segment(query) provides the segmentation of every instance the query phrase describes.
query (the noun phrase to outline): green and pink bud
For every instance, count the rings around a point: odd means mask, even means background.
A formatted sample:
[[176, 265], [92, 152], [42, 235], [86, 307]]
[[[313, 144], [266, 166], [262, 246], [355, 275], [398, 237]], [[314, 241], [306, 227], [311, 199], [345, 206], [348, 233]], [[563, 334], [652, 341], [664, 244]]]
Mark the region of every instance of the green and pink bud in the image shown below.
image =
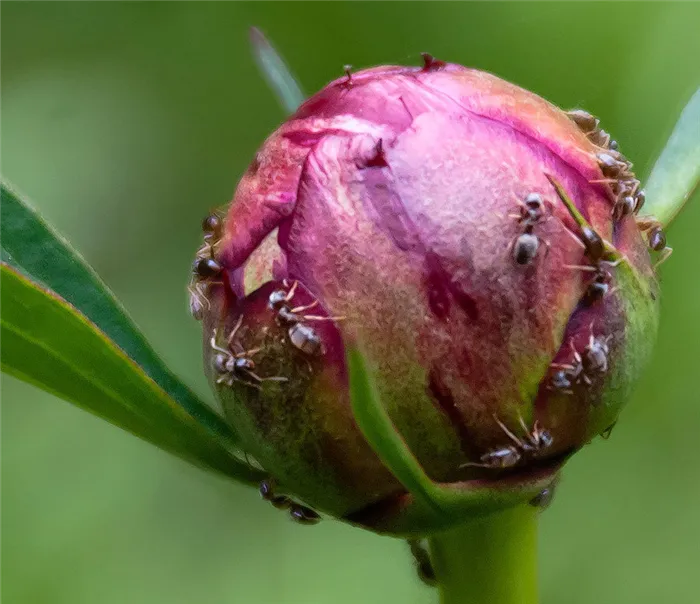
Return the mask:
[[[198, 253], [193, 284], [193, 309], [203, 317], [205, 363], [211, 383], [246, 452], [271, 475], [283, 506], [287, 495], [325, 513], [370, 526], [371, 511], [401, 499], [407, 490], [382, 462], [357, 425], [351, 405], [346, 354], [358, 347], [371, 370], [384, 408], [421, 467], [435, 483], [493, 484], [495, 490], [543, 469], [555, 472], [569, 455], [613, 425], [649, 355], [657, 327], [658, 287], [648, 248], [663, 249], [655, 224], [635, 220], [644, 198], [628, 162], [593, 117], [581, 111], [566, 113], [537, 96], [484, 72], [441, 62], [426, 55], [424, 67], [380, 67], [345, 75], [306, 101], [263, 145], [241, 180], [225, 219], [207, 221], [205, 243]], [[423, 527], [400, 527], [395, 532], [422, 531]]]

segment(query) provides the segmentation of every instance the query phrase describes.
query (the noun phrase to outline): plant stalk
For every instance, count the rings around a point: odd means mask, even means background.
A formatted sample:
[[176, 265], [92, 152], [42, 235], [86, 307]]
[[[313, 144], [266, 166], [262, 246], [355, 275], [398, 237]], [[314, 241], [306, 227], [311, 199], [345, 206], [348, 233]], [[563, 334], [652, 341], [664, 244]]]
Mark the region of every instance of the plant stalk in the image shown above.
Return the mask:
[[517, 507], [472, 520], [448, 531], [436, 535], [430, 538], [431, 559], [438, 582], [442, 604], [536, 604], [538, 600], [537, 587], [537, 508], [529, 505], [522, 505]]

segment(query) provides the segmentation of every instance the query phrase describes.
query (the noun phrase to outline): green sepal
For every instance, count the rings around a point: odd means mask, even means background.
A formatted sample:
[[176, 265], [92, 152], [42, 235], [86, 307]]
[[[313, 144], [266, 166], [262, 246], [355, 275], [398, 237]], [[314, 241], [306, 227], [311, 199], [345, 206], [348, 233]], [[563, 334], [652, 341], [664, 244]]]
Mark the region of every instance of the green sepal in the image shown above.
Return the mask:
[[346, 356], [349, 373], [351, 401], [354, 417], [365, 438], [377, 455], [409, 493], [397, 498], [395, 506], [387, 505], [383, 513], [378, 514], [370, 510], [354, 514], [346, 520], [377, 532], [401, 536], [423, 535], [447, 528], [468, 518], [488, 513], [522, 503], [534, 497], [553, 481], [563, 462], [559, 460], [547, 468], [504, 479], [490, 480], [473, 480], [447, 484], [434, 482], [424, 471], [401, 436], [381, 403], [373, 375], [359, 346], [348, 346]]

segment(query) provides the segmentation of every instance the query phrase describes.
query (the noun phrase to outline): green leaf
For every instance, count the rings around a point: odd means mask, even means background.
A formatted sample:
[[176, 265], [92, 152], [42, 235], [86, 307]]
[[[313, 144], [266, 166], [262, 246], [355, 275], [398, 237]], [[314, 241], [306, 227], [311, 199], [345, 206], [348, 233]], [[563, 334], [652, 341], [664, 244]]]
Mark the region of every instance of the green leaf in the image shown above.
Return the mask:
[[191, 416], [206, 427], [217, 437], [235, 446], [235, 438], [231, 430], [221, 418], [173, 375], [160, 359], [131, 320], [124, 309], [94, 271], [70, 246], [66, 240], [53, 230], [21, 196], [7, 183], [3, 181], [0, 208], [0, 229], [3, 261], [20, 270], [62, 297], [90, 320]]
[[668, 226], [697, 189], [700, 182], [700, 89], [698, 89], [684, 109], [666, 145], [654, 166], [645, 189], [647, 201], [643, 209], [643, 216], [653, 216], [664, 226]]
[[347, 353], [351, 400], [354, 417], [365, 438], [377, 455], [413, 497], [416, 504], [412, 509], [404, 510], [406, 524], [410, 524], [412, 518], [418, 523], [425, 525], [434, 520], [437, 527], [447, 519], [458, 519], [518, 504], [536, 495], [549, 484], [560, 467], [560, 462], [554, 463], [551, 468], [518, 477], [490, 480], [476, 480], [446, 484], [435, 482], [427, 475], [396, 428], [381, 402], [373, 376], [359, 347], [349, 347]]
[[73, 403], [188, 461], [250, 484], [258, 483], [264, 475], [238, 459], [222, 440], [213, 437], [209, 429], [197, 421], [178, 404], [91, 321], [58, 295], [41, 287], [3, 262], [2, 267], [0, 332], [2, 339], [2, 370]]
[[268, 84], [272, 89], [280, 103], [287, 113], [294, 113], [304, 100], [304, 96], [299, 85], [287, 66], [274, 48], [259, 29], [252, 27], [250, 31], [250, 38], [254, 57], [259, 68]]

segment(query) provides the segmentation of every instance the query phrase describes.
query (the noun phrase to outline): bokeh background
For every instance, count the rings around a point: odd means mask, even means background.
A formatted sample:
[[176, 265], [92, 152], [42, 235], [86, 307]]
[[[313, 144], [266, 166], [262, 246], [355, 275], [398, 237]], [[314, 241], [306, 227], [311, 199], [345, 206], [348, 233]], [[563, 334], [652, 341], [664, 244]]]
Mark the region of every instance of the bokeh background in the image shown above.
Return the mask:
[[[683, 105], [700, 83], [700, 3], [243, 3], [2, 3], [2, 173], [23, 190], [100, 272], [168, 362], [207, 400], [212, 400], [201, 373], [199, 325], [188, 317], [185, 290], [189, 262], [198, 243], [200, 220], [208, 210], [227, 201], [258, 144], [284, 116], [256, 70], [248, 51], [247, 27], [257, 24], [269, 35], [310, 93], [341, 73], [343, 64], [418, 63], [420, 51], [494, 72], [565, 107], [581, 106], [598, 115], [645, 177]], [[61, 401], [10, 378], [2, 378], [2, 595], [8, 604], [373, 603], [430, 603], [437, 595], [416, 580], [405, 544], [327, 521], [311, 529], [293, 524], [250, 490], [206, 474]], [[696, 603], [700, 547], [700, 398], [698, 382], [700, 351], [700, 282], [698, 278], [700, 202], [697, 198], [669, 232], [676, 252], [662, 270], [664, 290], [662, 328], [654, 361], [611, 439], [590, 445], [568, 465], [556, 499], [541, 521], [541, 587], [543, 604]]]

